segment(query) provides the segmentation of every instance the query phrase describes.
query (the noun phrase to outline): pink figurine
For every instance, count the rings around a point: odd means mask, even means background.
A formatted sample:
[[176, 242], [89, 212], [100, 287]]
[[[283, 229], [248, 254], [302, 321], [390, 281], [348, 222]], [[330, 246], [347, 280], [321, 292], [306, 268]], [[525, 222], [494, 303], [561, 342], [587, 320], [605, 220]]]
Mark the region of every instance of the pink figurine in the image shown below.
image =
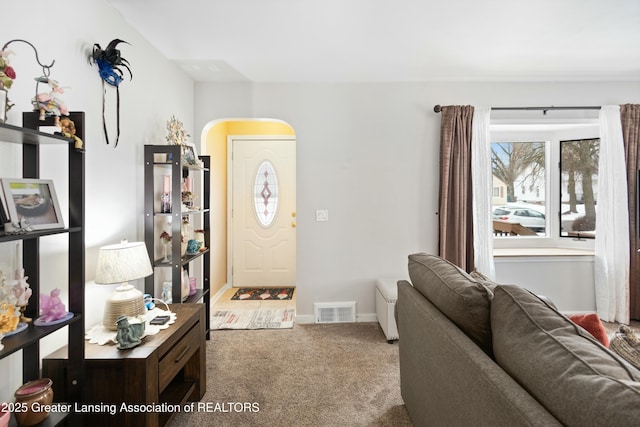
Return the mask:
[[43, 294], [40, 295], [40, 312], [41, 316], [39, 320], [42, 322], [51, 322], [65, 317], [68, 313], [59, 296], [60, 290], [57, 288], [51, 291], [50, 296]]
[[35, 111], [40, 111], [39, 120], [44, 121], [46, 116], [54, 116], [54, 122], [55, 126], [60, 126], [60, 116], [68, 116], [69, 112], [67, 107], [58, 95], [64, 93], [64, 88], [60, 87], [57, 81], [47, 77], [43, 76], [41, 77], [36, 77], [35, 80], [41, 83], [46, 83], [50, 86], [51, 90], [49, 93], [39, 93], [31, 100]]

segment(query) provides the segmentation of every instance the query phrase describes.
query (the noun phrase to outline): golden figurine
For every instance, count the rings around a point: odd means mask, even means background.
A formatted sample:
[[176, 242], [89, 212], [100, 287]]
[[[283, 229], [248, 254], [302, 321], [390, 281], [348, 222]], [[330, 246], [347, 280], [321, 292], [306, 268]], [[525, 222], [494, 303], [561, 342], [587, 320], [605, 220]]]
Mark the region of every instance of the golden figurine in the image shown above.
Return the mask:
[[74, 122], [68, 118], [64, 117], [60, 121], [61, 132], [65, 137], [74, 139], [75, 143], [74, 147], [79, 150], [83, 150], [83, 142], [80, 138], [76, 136], [76, 130]]

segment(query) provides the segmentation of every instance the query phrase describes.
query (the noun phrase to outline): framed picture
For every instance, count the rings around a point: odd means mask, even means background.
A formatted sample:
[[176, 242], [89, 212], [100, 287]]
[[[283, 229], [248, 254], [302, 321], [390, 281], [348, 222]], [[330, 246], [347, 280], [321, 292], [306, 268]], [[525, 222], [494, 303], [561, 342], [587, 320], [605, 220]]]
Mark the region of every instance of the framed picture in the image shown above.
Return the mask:
[[7, 91], [4, 89], [0, 89], [0, 123], [5, 123], [6, 121], [6, 113], [7, 101]]
[[1, 190], [0, 192], [0, 231], [2, 231], [2, 228], [5, 223], [9, 222], [9, 219], [6, 211], [4, 205], [3, 196], [2, 198]]
[[182, 163], [189, 165], [198, 165], [198, 159], [195, 145], [191, 143], [182, 143]]
[[33, 230], [39, 230], [57, 228], [63, 228], [64, 224], [53, 182], [52, 180], [34, 179], [3, 178], [0, 180], [4, 194], [9, 218], [11, 222], [20, 222], [23, 218], [28, 220]]
[[153, 153], [154, 161], [154, 163], [167, 163], [167, 153]]

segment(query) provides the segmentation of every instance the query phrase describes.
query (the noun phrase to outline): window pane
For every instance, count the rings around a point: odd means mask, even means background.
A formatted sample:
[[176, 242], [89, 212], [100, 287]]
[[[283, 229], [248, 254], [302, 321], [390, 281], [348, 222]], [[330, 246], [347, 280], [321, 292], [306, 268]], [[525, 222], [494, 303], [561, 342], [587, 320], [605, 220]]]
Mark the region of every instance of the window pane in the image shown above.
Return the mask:
[[[498, 192], [494, 191], [492, 214], [494, 231], [494, 236], [514, 237], [521, 236], [546, 236], [546, 221], [545, 214], [547, 209], [545, 192], [546, 184], [546, 171], [545, 142], [495, 142], [491, 144], [492, 150], [492, 162], [493, 188], [501, 188]], [[496, 197], [497, 192], [502, 197]]]
[[258, 220], [263, 227], [270, 227], [274, 221], [279, 201], [278, 196], [278, 185], [276, 173], [271, 163], [265, 160], [258, 169], [256, 176], [254, 187], [254, 204], [255, 210]]
[[560, 142], [561, 160], [561, 180], [560, 184], [561, 202], [561, 236], [572, 237], [585, 237], [594, 238], [596, 231], [595, 227], [596, 217], [599, 149], [600, 139], [565, 140]]

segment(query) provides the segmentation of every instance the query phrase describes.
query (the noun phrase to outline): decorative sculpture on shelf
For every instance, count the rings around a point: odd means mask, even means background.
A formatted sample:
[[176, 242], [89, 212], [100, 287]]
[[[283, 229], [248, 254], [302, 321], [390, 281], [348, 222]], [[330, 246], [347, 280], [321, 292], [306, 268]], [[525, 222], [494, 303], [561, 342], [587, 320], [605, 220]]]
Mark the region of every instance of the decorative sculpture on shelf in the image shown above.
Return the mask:
[[83, 150], [83, 140], [76, 136], [76, 130], [74, 122], [68, 118], [63, 118], [60, 120], [61, 134], [66, 137], [73, 139], [75, 142], [74, 147], [78, 150]]
[[168, 133], [166, 137], [166, 141], [171, 145], [181, 145], [185, 143], [190, 136], [185, 130], [182, 122], [175, 117], [173, 114], [170, 119], [167, 121], [166, 126]]
[[0, 334], [6, 334], [10, 332], [15, 331], [18, 326], [19, 320], [19, 316], [15, 309], [15, 298], [7, 288], [4, 274], [0, 270]]
[[32, 103], [34, 110], [39, 111], [39, 120], [44, 121], [46, 116], [54, 116], [54, 126], [60, 126], [60, 116], [68, 116], [69, 112], [64, 102], [60, 99], [59, 94], [64, 93], [64, 89], [60, 87], [57, 81], [45, 76], [43, 76], [34, 78], [39, 83], [47, 83], [51, 89], [48, 93], [37, 93], [35, 97], [32, 99]]
[[28, 304], [28, 302], [32, 294], [32, 290], [27, 282], [28, 276], [24, 276], [24, 270], [20, 269], [20, 274], [15, 281], [15, 285], [11, 289], [11, 290], [16, 299], [16, 305], [20, 312], [20, 322], [29, 323], [32, 319], [25, 316], [24, 313]]
[[135, 347], [141, 343], [141, 338], [144, 332], [145, 322], [134, 323], [130, 323], [128, 318], [125, 314], [118, 317], [116, 322], [117, 326], [117, 330], [116, 339], [118, 343], [117, 348], [123, 350]]
[[170, 262], [170, 260], [168, 256], [169, 254], [169, 249], [168, 247], [171, 242], [172, 238], [171, 234], [170, 234], [166, 231], [163, 230], [160, 236], [160, 238], [163, 244], [164, 252], [164, 256], [161, 262], [166, 263]]
[[69, 314], [65, 306], [60, 298], [60, 289], [57, 288], [51, 291], [50, 295], [40, 294], [40, 314], [39, 321], [46, 323], [51, 322], [65, 318]]
[[18, 222], [8, 222], [4, 224], [4, 228], [5, 234], [11, 235], [16, 234], [24, 234], [33, 231], [30, 221], [26, 217], [21, 217]]
[[15, 280], [11, 281], [13, 284], [11, 291], [16, 300], [15, 304], [20, 311], [20, 322], [29, 323], [32, 319], [28, 318], [23, 314], [28, 304], [30, 298], [32, 294], [32, 290], [27, 282], [28, 276], [25, 276], [25, 272], [22, 265], [21, 249], [19, 243], [16, 243], [16, 259]]
[[[132, 73], [127, 60], [121, 56], [120, 50], [116, 49], [117, 45], [121, 43], [129, 43], [123, 40], [113, 39], [104, 50], [98, 43], [93, 45], [92, 53], [89, 58], [90, 63], [93, 61], [98, 66], [99, 74], [102, 80], [103, 88], [105, 83], [116, 88], [117, 106], [117, 134], [115, 146], [117, 146], [120, 134], [120, 123], [119, 106], [120, 102], [119, 89], [119, 85], [123, 79], [124, 74], [120, 67], [127, 69], [131, 81], [132, 77]], [[109, 139], [106, 125], [104, 107], [105, 106], [104, 97], [107, 90], [103, 90], [103, 128], [107, 144], [109, 144]]]

